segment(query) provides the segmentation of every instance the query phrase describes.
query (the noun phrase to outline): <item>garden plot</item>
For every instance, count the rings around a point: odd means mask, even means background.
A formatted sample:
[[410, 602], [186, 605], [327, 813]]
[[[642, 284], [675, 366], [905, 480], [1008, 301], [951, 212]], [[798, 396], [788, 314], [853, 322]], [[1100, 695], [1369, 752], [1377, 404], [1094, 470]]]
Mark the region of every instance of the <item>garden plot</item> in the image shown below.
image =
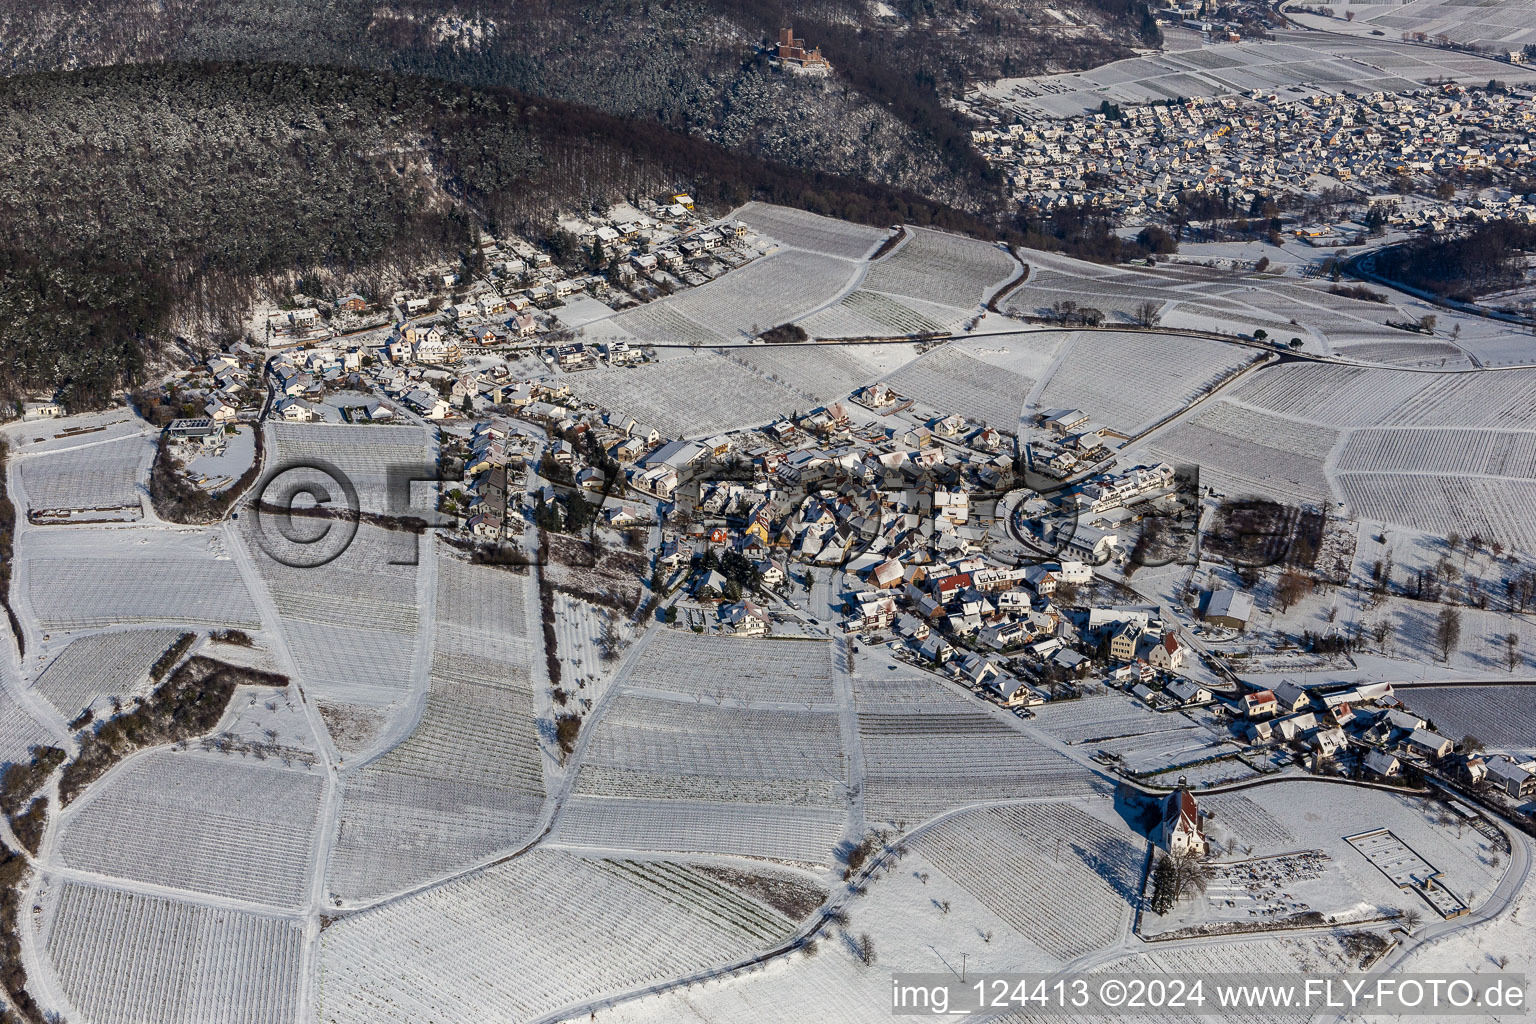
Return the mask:
[[[1083, 332], [1068, 340], [1067, 354], [1044, 384], [1036, 403], [1043, 408], [1080, 408], [1095, 419], [1127, 435], [1142, 432], [1158, 420], [1189, 405], [1253, 360], [1253, 351], [1241, 347], [1203, 339], [1132, 332]], [[1114, 371], [1118, 368], [1146, 367], [1146, 373], [1123, 374]]]
[[81, 1019], [97, 1024], [270, 1024], [294, 1019], [302, 981], [302, 921], [195, 905], [161, 897], [61, 881], [51, 883], [44, 900], [43, 944], [64, 995]]
[[1035, 384], [1033, 379], [978, 359], [949, 343], [937, 348], [885, 378], [885, 382], [899, 394], [913, 399], [927, 409], [945, 414], [956, 413], [1000, 430], [1016, 432], [1025, 401]]
[[488, 870], [335, 923], [321, 936], [318, 1019], [326, 1024], [414, 1024], [421, 1021], [467, 1022], [484, 1020], [489, 1006], [506, 1019], [526, 1020], [562, 1007], [735, 960], [765, 945], [764, 935], [783, 925], [770, 910], [681, 867], [584, 860], [568, 853], [540, 850]]
[[909, 228], [909, 237], [890, 254], [870, 266], [863, 285], [869, 290], [913, 298], [967, 310], [978, 306], [995, 290], [1018, 272], [1020, 266], [1006, 251], [991, 243], [929, 229]]
[[751, 202], [733, 212], [729, 219], [741, 221], [760, 233], [789, 246], [848, 259], [865, 259], [890, 235], [890, 230], [855, 224], [787, 207]]
[[71, 450], [36, 455], [17, 461], [20, 489], [26, 500], [29, 520], [35, 523], [89, 522], [135, 520], [141, 517], [141, 483], [156, 452], [153, 437], [136, 436], [106, 443], [93, 444]]
[[1034, 944], [1064, 961], [1110, 945], [1124, 932], [1129, 909], [1139, 897], [1145, 841], [1122, 824], [1110, 824], [1071, 805], [1051, 803], [982, 808], [957, 814], [922, 832], [909, 845]]
[[655, 631], [622, 685], [695, 697], [770, 702], [828, 702], [833, 698], [829, 647], [824, 642], [801, 640], [710, 637], [673, 629]]
[[600, 369], [572, 375], [566, 379], [578, 397], [609, 410], [622, 410], [673, 438], [706, 436], [720, 431], [762, 425], [805, 405], [805, 397], [797, 391], [774, 382], [716, 353], [692, 353], [631, 368]]
[[239, 571], [223, 549], [221, 534], [195, 529], [105, 528], [62, 531], [29, 531], [19, 538], [16, 589], [42, 631], [99, 628], [117, 624], [167, 622], [259, 628], [259, 617]]
[[393, 470], [414, 477], [435, 477], [436, 455], [433, 437], [426, 427], [385, 425], [297, 424], [269, 420], [266, 426], [270, 446], [269, 471], [308, 465], [317, 461], [335, 467], [355, 486], [362, 510], [381, 513], [402, 514], [420, 509], [395, 507], [390, 500], [389, 475]]
[[1009, 719], [972, 702], [973, 706], [962, 710], [944, 703], [926, 707], [906, 705], [896, 712], [860, 710], [859, 729], [866, 769], [865, 810], [869, 818], [908, 827], [950, 808], [974, 801], [1089, 793], [1102, 786], [1102, 780], [1089, 770], [1013, 728]]
[[1340, 434], [1328, 428], [1277, 417], [1246, 407], [1219, 400], [1204, 404], [1196, 414], [1154, 435], [1147, 446], [1159, 457], [1175, 463], [1197, 464], [1207, 484], [1213, 484], [1235, 497], [1266, 497], [1289, 502], [1300, 498], [1314, 502], [1331, 500], [1332, 493], [1324, 465]]
[[824, 712], [727, 708], [623, 695], [607, 706], [584, 753], [575, 793], [645, 799], [717, 800], [733, 803], [842, 807], [846, 805], [846, 773], [837, 714]]
[[321, 775], [190, 752], [158, 750], [136, 758], [98, 783], [61, 818], [57, 850], [60, 864], [105, 875], [281, 907], [297, 907], [303, 904], [311, 868], [324, 781]]
[[[1337, 902], [1343, 908], [1360, 899], [1381, 907], [1428, 909], [1418, 895], [1398, 888], [1344, 838], [1377, 828], [1386, 828], [1442, 873], [1442, 883], [1474, 909], [1483, 902], [1506, 869], [1496, 843], [1470, 828], [1462, 828], [1435, 803], [1377, 790], [1353, 790], [1347, 802], [1322, 791], [1323, 783], [1299, 781], [1277, 783], [1253, 789], [1244, 794], [1254, 803], [1284, 823], [1302, 849], [1321, 849], [1342, 871], [1341, 883], [1351, 887]], [[1281, 852], [1260, 848], [1258, 854]]]
[[180, 635], [180, 630], [144, 629], [108, 632], [81, 638], [70, 643], [50, 662], [32, 685], [67, 721], [106, 698], [121, 698], [148, 689], [150, 667]]
[[376, 760], [344, 774], [344, 799], [330, 873], [332, 891], [345, 898], [358, 899], [400, 890], [472, 864], [496, 852], [526, 842], [543, 808], [544, 772], [529, 670], [537, 648], [529, 641], [532, 579], [488, 567], [474, 566], [445, 555], [438, 560], [436, 619], [430, 686], [421, 720], [405, 741]]
[[323, 700], [380, 707], [401, 699], [410, 689], [409, 668], [412, 664], [418, 630], [417, 565], [392, 564], [410, 556], [419, 539], [411, 534], [391, 531], [360, 523], [350, 545], [334, 560], [318, 568], [293, 567], [270, 558], [253, 537], [254, 528], [247, 525], [245, 533], [253, 560], [264, 579], [283, 621], [283, 631], [308, 691]]

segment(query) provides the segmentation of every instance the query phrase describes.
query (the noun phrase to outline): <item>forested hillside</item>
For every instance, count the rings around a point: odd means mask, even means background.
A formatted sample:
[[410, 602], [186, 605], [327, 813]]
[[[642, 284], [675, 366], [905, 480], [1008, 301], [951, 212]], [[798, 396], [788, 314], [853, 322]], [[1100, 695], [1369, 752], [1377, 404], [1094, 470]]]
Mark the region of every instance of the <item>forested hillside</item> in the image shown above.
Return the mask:
[[[953, 205], [980, 210], [994, 198], [984, 167], [969, 151], [963, 126], [941, 103], [970, 80], [1091, 66], [1125, 54], [1125, 46], [1156, 34], [1138, 0], [820, 0], [799, 4], [778, 0], [487, 0], [464, 6], [448, 0], [406, 0], [388, 5], [362, 0], [0, 0], [0, 67], [19, 72], [153, 60], [259, 60], [388, 69], [480, 86], [505, 86], [662, 124], [794, 166], [813, 167], [919, 190]], [[828, 82], [773, 73], [758, 48], [790, 22], [813, 45], [820, 45], [839, 72]]]
[[902, 220], [988, 233], [992, 225], [916, 196], [864, 182], [774, 165], [665, 129], [653, 121], [625, 120], [557, 102], [367, 71], [246, 64], [187, 64], [114, 67], [0, 79], [0, 322], [6, 325], [7, 360], [0, 361], [0, 398], [59, 385], [72, 405], [95, 405], [139, 375], [146, 359], [182, 323], [233, 327], [266, 276], [319, 267], [358, 275], [389, 262], [460, 252], [481, 224], [510, 226], [538, 238], [559, 210], [684, 185], [721, 207], [757, 196], [881, 225]]

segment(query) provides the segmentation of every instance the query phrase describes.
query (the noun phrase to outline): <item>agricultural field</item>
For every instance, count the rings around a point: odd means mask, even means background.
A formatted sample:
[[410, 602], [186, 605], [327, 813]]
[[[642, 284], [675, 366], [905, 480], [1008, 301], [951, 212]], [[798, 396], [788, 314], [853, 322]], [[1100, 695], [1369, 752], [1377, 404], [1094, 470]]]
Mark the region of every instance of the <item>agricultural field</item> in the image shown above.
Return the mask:
[[964, 708], [946, 699], [926, 704], [903, 704], [898, 711], [861, 703], [858, 723], [866, 770], [865, 809], [868, 818], [908, 828], [940, 812], [974, 801], [1089, 793], [1101, 787], [1102, 779], [1011, 725], [1012, 715], [993, 713], [973, 700]]
[[756, 202], [751, 202], [735, 210], [727, 219], [741, 221], [756, 231], [785, 245], [846, 259], [859, 260], [868, 258], [890, 234], [890, 230], [860, 225], [791, 208]]
[[[319, 568], [286, 565], [270, 557], [263, 549], [252, 520], [242, 520], [242, 536], [282, 618], [283, 634], [310, 693], [323, 700], [385, 708], [406, 696], [411, 686], [409, 668], [413, 661], [418, 631], [418, 565], [398, 563], [414, 556], [418, 537], [361, 523], [351, 543], [336, 559]], [[420, 546], [425, 561], [425, 541]]]
[[[853, 280], [859, 266], [845, 259], [804, 251], [783, 251], [765, 257], [703, 285], [688, 289], [613, 318], [617, 325], [648, 341], [685, 345], [697, 337], [687, 324], [695, 325], [718, 343], [722, 341], [742, 342], [771, 327], [794, 320], [838, 298]], [[661, 318], [682, 317], [685, 325]]]
[[893, 343], [889, 345], [777, 347], [734, 348], [721, 354], [763, 376], [774, 384], [789, 388], [800, 394], [807, 405], [818, 405], [845, 396], [876, 377], [911, 361], [917, 355], [914, 346], [902, 343]]
[[709, 706], [625, 695], [608, 703], [584, 751], [575, 793], [643, 799], [715, 800], [737, 803], [840, 807], [847, 803], [847, 786], [838, 719], [835, 713]]
[[54, 420], [25, 421], [6, 425], [4, 431], [12, 446], [13, 455], [30, 455], [45, 452], [59, 452], [87, 445], [120, 440], [144, 434], [146, 423], [128, 408], [115, 408], [93, 413], [82, 414]]
[[[431, 478], [435, 475], [436, 457], [432, 434], [424, 427], [371, 424], [359, 425], [287, 423], [269, 420], [266, 425], [269, 447], [268, 470], [304, 467], [315, 461], [336, 468], [355, 488], [363, 511], [402, 515], [421, 510], [410, 507], [409, 496], [389, 494], [389, 472], [406, 471], [412, 476]], [[406, 507], [395, 507], [390, 498], [402, 499]]]
[[1102, 696], [1046, 704], [1037, 710], [1032, 726], [1072, 745], [1096, 744], [1111, 739], [1160, 733], [1189, 724], [1187, 719], [1155, 712], [1140, 701], [1124, 694], [1112, 692]]
[[146, 894], [66, 881], [49, 880], [43, 904], [41, 943], [62, 992], [76, 1012], [69, 1017], [99, 1024], [267, 1024], [295, 1018], [302, 976], [303, 923], [297, 919], [240, 912]]
[[[1118, 61], [1087, 71], [1001, 79], [982, 91], [1004, 105], [1053, 117], [1073, 117], [1097, 109], [1103, 100], [1122, 105], [1150, 103], [1185, 97], [1211, 97], [1252, 92], [1277, 92], [1302, 86], [1326, 93], [1411, 91], [1433, 78], [1476, 83], [1486, 82], [1493, 62], [1468, 55], [1413, 46], [1383, 39], [1324, 37], [1280, 29], [1271, 43], [1248, 42], [1176, 52], [1168, 51]], [[1514, 80], [1527, 81], [1530, 73], [1512, 68]]]
[[958, 414], [1000, 430], [1016, 433], [1025, 401], [1036, 383], [1033, 379], [975, 358], [953, 344], [947, 344], [933, 350], [885, 378], [885, 383], [898, 393], [914, 400], [926, 409]]
[[780, 639], [706, 637], [674, 628], [655, 632], [621, 684], [626, 687], [721, 701], [824, 703], [832, 700], [830, 650], [824, 642]]
[[841, 808], [783, 806], [771, 804], [728, 804], [715, 801], [649, 800], [595, 796], [574, 796], [564, 805], [555, 827], [554, 842], [573, 847], [610, 848], [690, 854], [715, 854], [766, 859], [822, 868], [832, 863], [834, 849], [843, 837], [848, 814]]
[[340, 920], [321, 935], [319, 1020], [328, 1024], [375, 1024], [481, 1019], [487, 1006], [518, 1019], [529, 1019], [578, 1002], [721, 964], [747, 955], [791, 930], [788, 920], [752, 898], [685, 866], [648, 862], [588, 860], [565, 852], [540, 850], [400, 901]]
[[[1254, 360], [1253, 350], [1204, 339], [1135, 332], [1082, 332], [1065, 340], [1065, 354], [1045, 382], [1034, 402], [1040, 408], [1079, 408], [1100, 423], [1128, 436], [1145, 431], [1162, 418], [1185, 407]], [[1115, 373], [1113, 367], [1147, 367], [1147, 372]]]
[[689, 353], [632, 368], [598, 369], [565, 377], [576, 396], [606, 409], [620, 411], [655, 427], [668, 437], [702, 437], [725, 430], [761, 425], [806, 405], [806, 398], [798, 391], [770, 380], [718, 353]]
[[1442, 536], [1456, 530], [1524, 552], [1536, 551], [1536, 525], [1529, 513], [1536, 498], [1536, 481], [1469, 477], [1447, 474], [1355, 473], [1341, 473], [1335, 477], [1341, 493], [1355, 515]]
[[967, 317], [959, 311], [907, 298], [900, 299], [880, 293], [861, 289], [853, 292], [835, 304], [816, 311], [797, 322], [814, 338], [858, 338], [924, 334], [956, 329]]
[[1145, 841], [1123, 824], [1111, 824], [1070, 804], [1034, 803], [964, 811], [922, 831], [909, 845], [1044, 952], [1062, 962], [1111, 944], [1127, 928], [1129, 912], [1139, 896]]
[[[275, 758], [286, 767], [296, 764], [312, 767], [318, 763], [319, 747], [309, 720], [290, 687], [246, 686], [237, 691], [224, 718], [220, 721], [211, 739], [198, 744], [205, 749], [223, 749], [242, 755], [248, 752], [255, 756], [258, 750], [262, 759]], [[221, 652], [206, 652], [215, 657]]]
[[438, 558], [430, 684], [419, 720], [404, 740], [372, 761], [344, 772], [340, 825], [330, 867], [330, 887], [341, 898], [356, 901], [402, 890], [527, 841], [544, 807], [544, 758], [536, 723], [530, 667], [538, 658], [529, 609], [537, 604], [530, 577], [472, 565], [445, 554]]
[[1326, 427], [1285, 419], [1221, 400], [1206, 403], [1192, 415], [1151, 436], [1146, 445], [1156, 457], [1173, 463], [1199, 465], [1203, 484], [1217, 487], [1232, 497], [1267, 497], [1275, 500], [1325, 502], [1333, 497], [1324, 464], [1341, 434]]
[[261, 622], [240, 573], [226, 551], [221, 533], [183, 528], [94, 528], [63, 531], [29, 530], [18, 537], [15, 587], [22, 607], [42, 631], [101, 628], [117, 624], [168, 622], [257, 629]]
[[1004, 250], [994, 244], [928, 229], [908, 228], [909, 236], [889, 254], [871, 265], [862, 286], [870, 291], [911, 298], [965, 310], [980, 306], [992, 293], [1019, 271], [1019, 264]]
[[157, 750], [133, 759], [98, 782], [62, 814], [57, 845], [57, 864], [102, 875], [294, 910], [305, 903], [317, 839], [324, 780], [319, 774], [189, 751]]
[[1522, 687], [1490, 685], [1485, 687], [1457, 687], [1453, 688], [1417, 687], [1401, 691], [1401, 699], [1413, 712], [1431, 720], [1439, 732], [1459, 738], [1470, 734], [1492, 749], [1515, 752], [1522, 757], [1536, 745], [1536, 709], [1532, 708], [1528, 690]]
[[67, 721], [106, 698], [125, 697], [148, 688], [150, 667], [181, 633], [173, 629], [140, 629], [106, 632], [74, 640], [57, 653], [33, 683], [33, 687]]
[[[1348, 28], [1360, 33], [1371, 27], [1379, 27], [1392, 36], [1408, 32], [1419, 32], [1431, 38], [1444, 36], [1458, 43], [1469, 44], [1498, 51], [1518, 49], [1536, 41], [1536, 27], [1532, 27], [1536, 11], [1528, 0], [1498, 0], [1470, 5], [1452, 0], [1410, 0], [1399, 4], [1370, 4], [1350, 7], [1353, 19]], [[1343, 17], [1343, 5], [1324, 4], [1337, 17]]]
[[33, 523], [133, 521], [142, 518], [143, 485], [156, 450], [153, 436], [132, 436], [115, 441], [83, 444], [77, 449], [40, 453], [16, 460], [17, 495], [24, 498], [28, 516]]
[[0, 683], [0, 766], [27, 759], [28, 753], [34, 745], [54, 743], [55, 739], [32, 715], [25, 704], [12, 693], [9, 685]]

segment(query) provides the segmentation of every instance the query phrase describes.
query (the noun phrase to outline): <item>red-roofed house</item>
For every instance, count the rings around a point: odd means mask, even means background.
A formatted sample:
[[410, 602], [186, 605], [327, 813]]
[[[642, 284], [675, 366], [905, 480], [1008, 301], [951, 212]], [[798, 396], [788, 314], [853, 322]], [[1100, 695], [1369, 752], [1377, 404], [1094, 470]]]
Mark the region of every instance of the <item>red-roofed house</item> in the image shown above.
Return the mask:
[[1181, 644], [1174, 632], [1167, 632], [1162, 638], [1150, 651], [1149, 660], [1152, 665], [1158, 668], [1173, 672], [1180, 671], [1185, 661], [1187, 648]]
[[1254, 693], [1250, 693], [1244, 697], [1246, 715], [1250, 718], [1258, 718], [1275, 714], [1278, 708], [1278, 702], [1273, 692], [1268, 689]]

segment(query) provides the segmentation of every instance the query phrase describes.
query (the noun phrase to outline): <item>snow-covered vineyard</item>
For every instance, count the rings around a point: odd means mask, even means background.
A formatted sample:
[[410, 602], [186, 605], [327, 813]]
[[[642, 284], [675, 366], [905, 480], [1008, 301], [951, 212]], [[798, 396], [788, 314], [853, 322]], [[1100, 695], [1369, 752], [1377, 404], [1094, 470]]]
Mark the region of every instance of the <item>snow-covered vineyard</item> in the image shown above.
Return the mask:
[[[753, 202], [733, 213], [762, 251], [708, 281], [590, 321], [583, 341], [606, 355], [573, 369], [556, 352], [482, 353], [420, 383], [440, 415], [370, 393], [324, 395], [347, 424], [270, 418], [241, 427], [265, 465], [359, 505], [361, 522], [307, 509], [280, 528], [253, 488], [223, 510], [170, 522], [151, 425], [124, 411], [9, 425], [5, 485], [16, 512], [0, 670], [0, 763], [42, 766], [43, 781], [9, 775], [0, 838], [20, 856], [18, 962], [39, 1005], [73, 1024], [350, 1024], [876, 1022], [890, 1018], [891, 972], [1394, 970], [1429, 956], [1530, 971], [1530, 838], [1495, 819], [1492, 789], [1442, 795], [1422, 783], [1434, 762], [1488, 766], [1536, 751], [1529, 704], [1499, 684], [1536, 659], [1536, 624], [1514, 605], [1536, 538], [1536, 369], [1500, 366], [1490, 337], [1445, 338], [1381, 329], [1382, 308], [1297, 277], [1274, 280], [1192, 266], [1100, 267], [914, 227], [874, 229]], [[1207, 526], [1241, 499], [1271, 497], [1314, 549], [1255, 569], [1221, 551], [1131, 566], [1145, 490], [1171, 490], [1174, 465], [1200, 468], [1195, 518]], [[1028, 522], [1050, 518], [1033, 485], [1046, 455], [1084, 473], [1063, 484], [1085, 529], [1042, 566]], [[1485, 573], [1488, 584], [1459, 606], [1455, 645], [1431, 589]], [[1189, 855], [1206, 869], [1164, 904], [1158, 873]], [[1050, 317], [1063, 296], [1107, 314], [1101, 329]], [[490, 413], [474, 374], [501, 365]], [[340, 537], [333, 557], [307, 564], [307, 548]]]

